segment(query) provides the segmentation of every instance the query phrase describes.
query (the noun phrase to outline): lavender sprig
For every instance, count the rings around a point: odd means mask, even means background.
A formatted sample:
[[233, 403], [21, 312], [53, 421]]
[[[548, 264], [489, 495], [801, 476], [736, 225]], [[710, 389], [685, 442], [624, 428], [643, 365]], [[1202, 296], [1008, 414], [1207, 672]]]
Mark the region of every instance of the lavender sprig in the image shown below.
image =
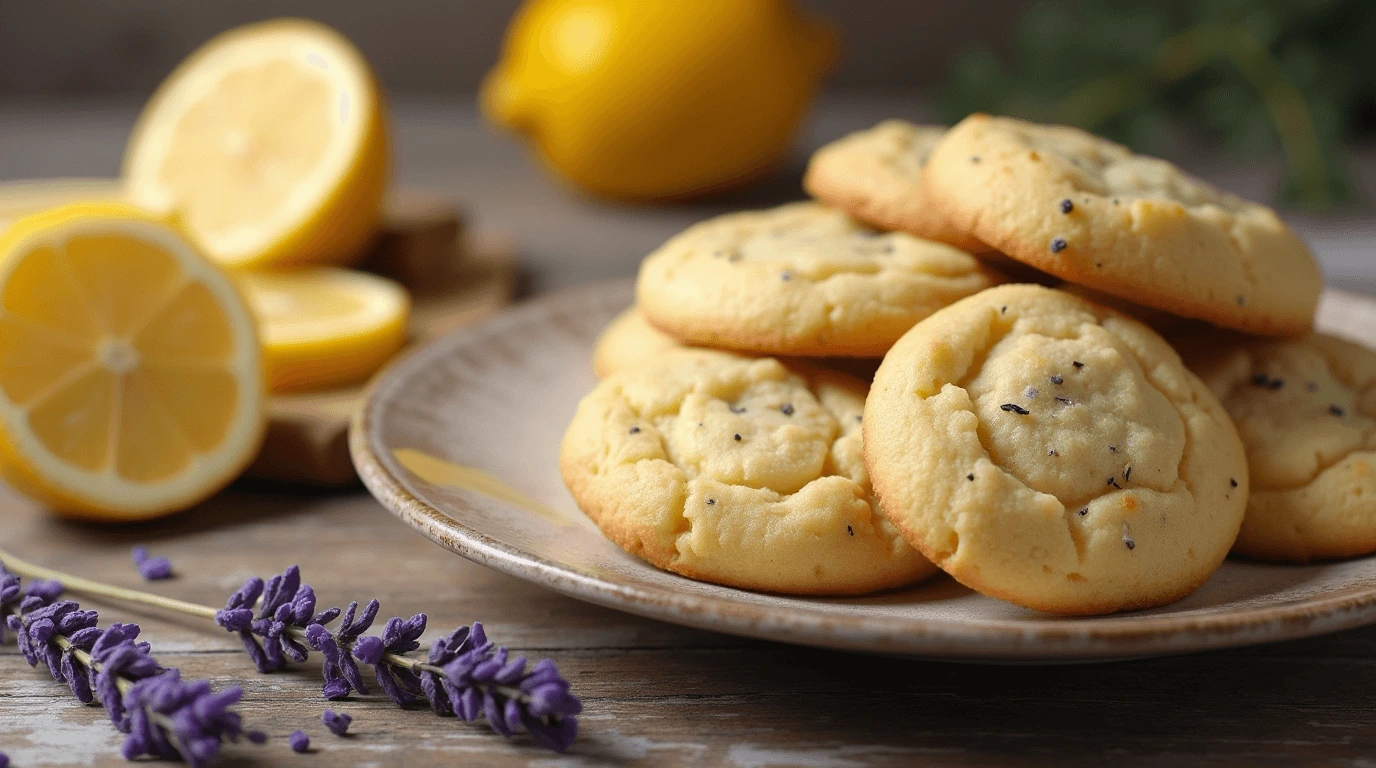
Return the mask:
[[[359, 664], [371, 665], [380, 689], [401, 707], [426, 701], [441, 716], [455, 715], [469, 723], [483, 718], [495, 732], [507, 737], [524, 731], [539, 745], [563, 752], [575, 741], [582, 704], [553, 662], [545, 659], [528, 668], [526, 657], [510, 658], [510, 652], [489, 642], [480, 623], [460, 628], [434, 641], [425, 660], [404, 655], [418, 648], [428, 619], [424, 614], [388, 620], [380, 636], [365, 635], [381, 609], [374, 599], [361, 610], [352, 602], [334, 632], [326, 626], [342, 615], [336, 607], [315, 613], [316, 599], [313, 589], [301, 583], [296, 565], [265, 582], [254, 577], [246, 581], [220, 609], [110, 586], [40, 568], [0, 551], [0, 559], [33, 576], [61, 577], [69, 590], [166, 609], [215, 621], [220, 627], [241, 636], [245, 649], [259, 670], [267, 673], [284, 667], [287, 660], [306, 661], [309, 647], [322, 653], [323, 695], [329, 699], [346, 698], [351, 692], [368, 693]], [[6, 597], [5, 584], [0, 582], [0, 604]]]
[[127, 760], [144, 754], [183, 759], [194, 767], [205, 766], [217, 756], [225, 739], [236, 741], [242, 736], [261, 744], [266, 734], [243, 730], [238, 714], [228, 710], [243, 694], [238, 685], [215, 694], [207, 681], [181, 682], [179, 670], [162, 668], [149, 654], [149, 644], [135, 642], [140, 630], [137, 625], [116, 623], [103, 630], [97, 626], [98, 614], [83, 610], [74, 601], [57, 601], [61, 583], [37, 580], [21, 591], [18, 577], [0, 567], [0, 614], [17, 638], [22, 655], [32, 667], [44, 661], [54, 679], [67, 683], [76, 699], [89, 704], [97, 695], [117, 729], [127, 734], [122, 751]]
[[[379, 601], [372, 600], [359, 612], [357, 601], [349, 605], [336, 632], [326, 627], [339, 613], [335, 608], [317, 615], [306, 623], [286, 623], [280, 629], [281, 636], [299, 639], [322, 654], [323, 694], [329, 700], [345, 699], [350, 693], [368, 694], [358, 663], [372, 667], [379, 687], [396, 705], [407, 707], [425, 701], [440, 716], [456, 715], [467, 723], [485, 719], [493, 730], [506, 737], [525, 732], [539, 745], [562, 752], [575, 741], [581, 704], [552, 661], [545, 659], [528, 669], [526, 657], [509, 658], [508, 649], [494, 647], [477, 621], [434, 641], [425, 662], [404, 655], [419, 648], [427, 623], [427, 615], [389, 618], [380, 636], [363, 634], [372, 626], [379, 610]], [[256, 623], [247, 625], [243, 617], [262, 593], [260, 616], [273, 601], [271, 584], [279, 583], [278, 592], [299, 584], [299, 570], [294, 566], [265, 583], [255, 578], [249, 579], [216, 616], [217, 623], [231, 631], [265, 636]], [[250, 634], [244, 644], [257, 663], [253, 647], [258, 645]]]

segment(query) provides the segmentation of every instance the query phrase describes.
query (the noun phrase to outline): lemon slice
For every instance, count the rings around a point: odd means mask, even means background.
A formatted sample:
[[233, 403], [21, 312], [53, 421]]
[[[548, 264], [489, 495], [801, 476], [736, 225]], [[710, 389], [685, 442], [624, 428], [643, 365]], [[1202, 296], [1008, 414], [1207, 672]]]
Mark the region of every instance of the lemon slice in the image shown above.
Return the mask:
[[259, 322], [269, 389], [275, 393], [320, 389], [361, 381], [380, 369], [405, 344], [411, 302], [404, 288], [390, 280], [356, 271], [333, 268], [317, 268], [290, 273], [243, 273], [238, 276], [242, 290]]
[[208, 256], [228, 267], [275, 267], [317, 263], [345, 263], [357, 258], [378, 227], [387, 173], [387, 146], [384, 111], [375, 78], [361, 54], [342, 36], [319, 23], [281, 19], [242, 27], [211, 40], [182, 63], [156, 92], [139, 119], [126, 150], [124, 172], [132, 202], [159, 213], [178, 212], [186, 228]]
[[229, 483], [257, 453], [265, 426], [261, 357], [253, 318], [228, 277], [155, 216], [121, 203], [85, 203], [63, 207], [23, 218], [0, 238], [0, 474], [15, 487], [64, 513], [114, 520], [145, 518], [190, 507]]
[[121, 183], [118, 179], [90, 178], [51, 178], [0, 182], [0, 232], [27, 215], [58, 206], [80, 201], [119, 201], [125, 197]]

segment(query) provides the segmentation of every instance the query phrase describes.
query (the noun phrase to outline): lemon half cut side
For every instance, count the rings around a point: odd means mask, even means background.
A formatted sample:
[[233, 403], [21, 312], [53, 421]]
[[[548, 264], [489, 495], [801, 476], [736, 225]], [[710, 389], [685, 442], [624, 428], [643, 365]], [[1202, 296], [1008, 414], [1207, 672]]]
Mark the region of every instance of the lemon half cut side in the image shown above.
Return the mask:
[[147, 518], [191, 507], [231, 482], [258, 452], [265, 424], [263, 369], [254, 320], [231, 280], [157, 216], [121, 203], [83, 203], [25, 217], [0, 238], [0, 474], [14, 487], [65, 514], [116, 521]]
[[189, 57], [164, 82], [140, 116], [125, 152], [124, 175], [131, 201], [158, 213], [177, 213], [201, 249], [219, 264], [235, 268], [274, 268], [316, 263], [346, 263], [358, 257], [379, 226], [388, 168], [386, 122], [380, 90], [366, 60], [344, 36], [317, 22], [287, 19], [243, 26], [214, 38]]

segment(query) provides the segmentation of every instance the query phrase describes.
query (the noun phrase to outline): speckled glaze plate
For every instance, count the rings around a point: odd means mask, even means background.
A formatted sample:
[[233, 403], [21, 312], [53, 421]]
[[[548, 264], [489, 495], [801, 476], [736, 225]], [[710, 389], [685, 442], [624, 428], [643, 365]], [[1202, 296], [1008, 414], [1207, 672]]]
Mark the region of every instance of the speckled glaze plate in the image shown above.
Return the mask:
[[[1376, 622], [1376, 557], [1302, 566], [1229, 560], [1199, 591], [1175, 604], [1147, 611], [1094, 618], [1058, 618], [1036, 613], [972, 592], [942, 574], [913, 588], [860, 598], [796, 598], [757, 593], [697, 582], [658, 570], [620, 550], [581, 513], [563, 486], [557, 466], [560, 440], [580, 398], [595, 385], [590, 350], [602, 325], [633, 300], [630, 281], [585, 286], [533, 300], [473, 327], [456, 332], [410, 354], [375, 382], [351, 432], [351, 452], [363, 481], [384, 506], [433, 541], [469, 559], [573, 597], [652, 618], [726, 633], [839, 649], [968, 660], [1075, 662], [1187, 652], [1304, 637]], [[1376, 301], [1340, 292], [1326, 294], [1319, 324], [1331, 332], [1359, 339], [1376, 333]]]

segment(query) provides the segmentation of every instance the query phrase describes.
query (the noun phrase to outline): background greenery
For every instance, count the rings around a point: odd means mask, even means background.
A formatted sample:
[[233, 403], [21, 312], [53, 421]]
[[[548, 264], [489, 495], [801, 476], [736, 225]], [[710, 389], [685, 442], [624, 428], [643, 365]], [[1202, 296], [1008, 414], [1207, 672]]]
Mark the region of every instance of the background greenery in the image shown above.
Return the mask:
[[1178, 122], [1213, 132], [1237, 153], [1280, 152], [1287, 171], [1280, 197], [1284, 203], [1322, 210], [1353, 200], [1355, 194], [1347, 168], [1346, 146], [1355, 136], [1371, 133], [1376, 121], [1376, 0], [1058, 0], [1034, 5], [1024, 13], [1016, 31], [1013, 56], [1007, 64], [986, 48], [969, 51], [956, 58], [939, 100], [946, 120], [956, 120], [975, 110], [1076, 125], [1116, 139], [1142, 152], [1158, 151], [1167, 128]]

